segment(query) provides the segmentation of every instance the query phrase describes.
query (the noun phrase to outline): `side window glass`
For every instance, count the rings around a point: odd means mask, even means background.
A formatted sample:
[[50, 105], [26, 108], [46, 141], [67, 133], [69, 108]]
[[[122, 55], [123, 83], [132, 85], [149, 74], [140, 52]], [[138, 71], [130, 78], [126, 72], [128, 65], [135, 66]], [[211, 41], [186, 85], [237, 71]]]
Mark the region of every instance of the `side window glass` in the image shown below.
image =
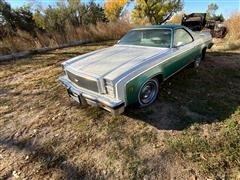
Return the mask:
[[176, 31], [175, 29], [174, 36], [174, 40], [173, 45], [174, 47], [178, 47], [192, 42], [193, 40], [193, 39], [190, 34], [183, 29], [177, 29]]

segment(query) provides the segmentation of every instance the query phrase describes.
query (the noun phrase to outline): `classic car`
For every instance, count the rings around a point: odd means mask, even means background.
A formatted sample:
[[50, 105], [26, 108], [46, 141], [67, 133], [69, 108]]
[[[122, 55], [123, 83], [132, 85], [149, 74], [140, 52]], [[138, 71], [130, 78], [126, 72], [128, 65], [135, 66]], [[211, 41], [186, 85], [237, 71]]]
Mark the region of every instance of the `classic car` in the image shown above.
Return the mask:
[[206, 50], [213, 45], [210, 33], [194, 32], [184, 26], [178, 25], [155, 25], [130, 30], [116, 45], [103, 49], [98, 50], [75, 57], [62, 63], [63, 70], [65, 71], [65, 75], [58, 78], [66, 88], [69, 95], [80, 104], [88, 104], [93, 106], [100, 107], [115, 114], [119, 114], [123, 112], [126, 107], [131, 104], [137, 104], [141, 107], [147, 106], [154, 102], [159, 91], [160, 83], [164, 81], [185, 67], [190, 64], [194, 67], [198, 67], [205, 54]]

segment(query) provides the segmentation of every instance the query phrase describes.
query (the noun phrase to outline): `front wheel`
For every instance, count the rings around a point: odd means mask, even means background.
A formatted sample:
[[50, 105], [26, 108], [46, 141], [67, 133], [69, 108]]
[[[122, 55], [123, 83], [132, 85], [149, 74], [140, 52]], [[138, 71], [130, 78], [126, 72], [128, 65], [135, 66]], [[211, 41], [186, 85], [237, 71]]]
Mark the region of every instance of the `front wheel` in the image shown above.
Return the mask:
[[151, 79], [144, 83], [140, 89], [138, 96], [138, 100], [140, 107], [144, 107], [148, 106], [154, 102], [156, 100], [158, 92], [159, 92], [159, 83], [157, 79], [156, 78], [152, 78], [154, 79]]

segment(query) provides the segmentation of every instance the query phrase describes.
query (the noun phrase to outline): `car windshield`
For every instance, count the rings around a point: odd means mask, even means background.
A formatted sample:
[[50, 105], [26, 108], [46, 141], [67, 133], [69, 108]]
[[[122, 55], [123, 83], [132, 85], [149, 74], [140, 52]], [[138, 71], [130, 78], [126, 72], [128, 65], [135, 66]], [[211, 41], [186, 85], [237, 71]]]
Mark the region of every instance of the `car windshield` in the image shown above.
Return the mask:
[[169, 29], [140, 29], [138, 30], [133, 30], [128, 32], [119, 42], [119, 44], [124, 45], [133, 45], [146, 46], [155, 47], [170, 48], [171, 42], [171, 30]]

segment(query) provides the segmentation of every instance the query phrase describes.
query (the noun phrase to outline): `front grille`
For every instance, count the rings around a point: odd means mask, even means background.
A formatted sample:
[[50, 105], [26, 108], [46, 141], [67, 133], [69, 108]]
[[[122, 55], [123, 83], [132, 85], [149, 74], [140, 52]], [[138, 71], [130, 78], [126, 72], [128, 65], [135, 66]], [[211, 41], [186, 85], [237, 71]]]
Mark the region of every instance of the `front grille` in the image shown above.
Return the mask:
[[80, 87], [96, 92], [98, 92], [98, 88], [97, 81], [87, 79], [76, 75], [68, 71], [66, 71], [68, 78], [73, 82]]

